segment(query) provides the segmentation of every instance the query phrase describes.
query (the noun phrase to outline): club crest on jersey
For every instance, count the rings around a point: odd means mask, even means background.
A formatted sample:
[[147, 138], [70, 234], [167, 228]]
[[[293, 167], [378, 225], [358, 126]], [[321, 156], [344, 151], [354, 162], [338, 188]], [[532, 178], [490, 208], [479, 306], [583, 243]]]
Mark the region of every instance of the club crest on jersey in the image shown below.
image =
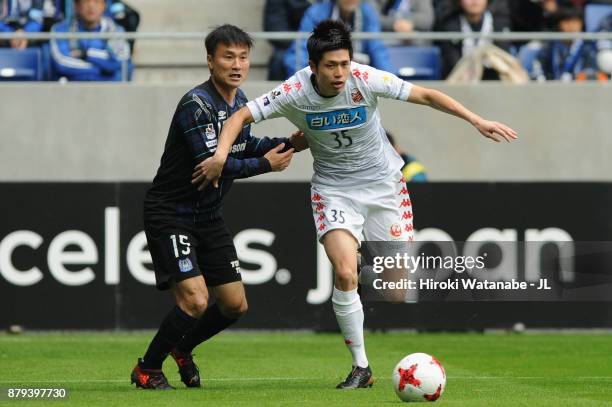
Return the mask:
[[357, 108], [343, 109], [327, 112], [307, 113], [306, 118], [307, 124], [310, 129], [317, 130], [331, 130], [344, 128], [355, 127], [364, 124], [367, 120], [365, 107], [355, 107]]
[[354, 88], [352, 88], [350, 94], [351, 92], [351, 98], [354, 103], [359, 103], [365, 99], [359, 90], [360, 89]]
[[178, 260], [178, 264], [180, 272], [184, 273], [189, 272], [193, 270], [193, 265], [190, 259], [188, 258], [184, 258], [186, 259], [180, 259]]
[[263, 104], [264, 106], [268, 106], [270, 103], [270, 101], [268, 97], [267, 96], [263, 98]]
[[216, 138], [216, 132], [212, 123], [208, 123], [206, 128], [205, 131], [206, 138], [209, 140], [212, 140]]
[[219, 111], [218, 114], [218, 120], [225, 120], [227, 118], [227, 114], [226, 111]]

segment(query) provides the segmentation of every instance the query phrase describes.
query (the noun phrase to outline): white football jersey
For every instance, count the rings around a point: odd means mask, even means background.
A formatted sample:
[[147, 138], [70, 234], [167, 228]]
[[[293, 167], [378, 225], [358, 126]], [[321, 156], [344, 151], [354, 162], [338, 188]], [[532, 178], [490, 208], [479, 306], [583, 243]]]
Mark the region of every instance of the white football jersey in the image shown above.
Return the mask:
[[303, 69], [269, 93], [247, 103], [255, 122], [270, 118], [285, 117], [305, 133], [314, 161], [313, 184], [336, 187], [351, 186], [383, 180], [395, 173], [403, 166], [403, 161], [388, 141], [381, 123], [378, 106], [378, 96], [406, 101], [411, 91], [412, 85], [387, 72], [352, 62], [351, 71], [343, 91], [334, 97], [323, 97], [316, 92], [312, 82], [312, 72], [309, 67]]

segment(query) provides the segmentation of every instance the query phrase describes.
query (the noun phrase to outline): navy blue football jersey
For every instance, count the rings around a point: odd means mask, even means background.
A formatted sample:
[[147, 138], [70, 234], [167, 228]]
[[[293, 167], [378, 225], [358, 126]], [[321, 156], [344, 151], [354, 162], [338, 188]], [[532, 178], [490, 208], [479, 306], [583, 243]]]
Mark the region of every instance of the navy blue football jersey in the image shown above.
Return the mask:
[[145, 199], [145, 217], [156, 216], [178, 218], [182, 220], [210, 220], [219, 216], [224, 197], [230, 189], [234, 179], [245, 178], [269, 172], [271, 168], [268, 160], [263, 157], [269, 150], [282, 143], [286, 143], [285, 149], [292, 147], [287, 138], [257, 138], [252, 135], [250, 125], [244, 126], [232, 147], [222, 173], [218, 189], [211, 184], [202, 191], [198, 191], [191, 181], [195, 166], [200, 162], [214, 154], [224, 122], [235, 112], [246, 104], [247, 98], [239, 88], [233, 106], [229, 105], [217, 91], [210, 79], [185, 94], [180, 101], [173, 116], [159, 168]]

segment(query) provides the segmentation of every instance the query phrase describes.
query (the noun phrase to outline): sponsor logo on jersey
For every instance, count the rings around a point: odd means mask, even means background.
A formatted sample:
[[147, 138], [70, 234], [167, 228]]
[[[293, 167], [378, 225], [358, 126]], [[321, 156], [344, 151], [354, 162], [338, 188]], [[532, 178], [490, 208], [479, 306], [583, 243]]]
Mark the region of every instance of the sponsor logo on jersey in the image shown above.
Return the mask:
[[282, 92], [278, 90], [273, 90], [270, 94], [271, 99], [273, 100], [277, 97], [281, 96]]
[[264, 106], [268, 106], [270, 103], [270, 101], [268, 97], [266, 95], [263, 99], [263, 104]]
[[217, 146], [217, 140], [215, 139], [215, 140], [208, 141], [204, 144], [209, 148], [211, 148]]
[[364, 98], [359, 89], [355, 88], [352, 88], [350, 94], [351, 92], [351, 98], [354, 103], [358, 103], [364, 100]]
[[328, 112], [312, 113], [306, 114], [306, 120], [309, 128], [315, 130], [331, 130], [358, 126], [364, 124], [366, 121], [366, 110], [364, 106], [348, 109], [344, 109]]
[[226, 111], [219, 111], [218, 114], [218, 120], [225, 120], [227, 118], [227, 114]]
[[396, 223], [391, 226], [390, 231], [391, 236], [396, 238], [401, 236], [402, 232], [402, 229], [400, 224]]
[[282, 85], [284, 93], [290, 93], [292, 89], [292, 85], [286, 82]]
[[235, 153], [244, 151], [246, 148], [246, 141], [242, 142], [243, 143], [233, 145], [230, 151], [230, 153]]
[[216, 139], [216, 132], [212, 123], [208, 123], [206, 128], [205, 130], [205, 134], [207, 139], [210, 140]]
[[180, 272], [184, 273], [189, 272], [193, 270], [193, 265], [190, 259], [188, 258], [184, 258], [186, 259], [179, 259], [178, 261], [178, 265]]
[[305, 110], [309, 110], [313, 111], [317, 110], [317, 107], [315, 106], [300, 105], [296, 106], [300, 109]]

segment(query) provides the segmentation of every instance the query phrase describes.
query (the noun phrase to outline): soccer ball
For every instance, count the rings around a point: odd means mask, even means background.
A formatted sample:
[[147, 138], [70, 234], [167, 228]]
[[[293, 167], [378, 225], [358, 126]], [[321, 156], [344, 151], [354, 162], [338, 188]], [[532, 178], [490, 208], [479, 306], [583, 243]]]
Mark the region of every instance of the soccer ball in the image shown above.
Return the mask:
[[394, 368], [392, 379], [395, 392], [402, 401], [435, 401], [441, 396], [445, 388], [446, 382], [446, 377], [444, 368], [433, 356], [423, 353], [413, 353], [403, 358]]

